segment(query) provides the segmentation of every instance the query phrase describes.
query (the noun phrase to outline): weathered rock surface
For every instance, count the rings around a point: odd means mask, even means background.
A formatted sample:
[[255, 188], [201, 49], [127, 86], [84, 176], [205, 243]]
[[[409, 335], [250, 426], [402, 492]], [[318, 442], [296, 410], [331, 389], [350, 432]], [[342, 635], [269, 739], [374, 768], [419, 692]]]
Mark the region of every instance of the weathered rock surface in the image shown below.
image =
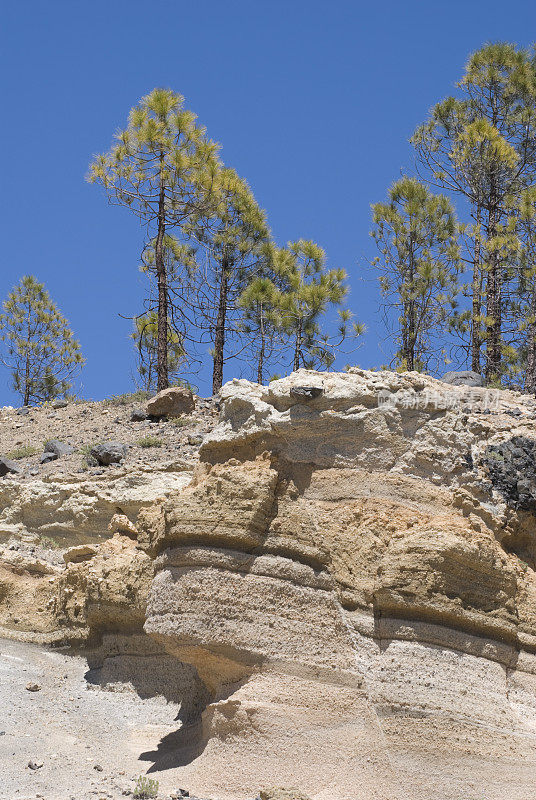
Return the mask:
[[460, 371], [449, 371], [444, 374], [441, 379], [442, 381], [450, 384], [459, 386], [482, 387], [483, 385], [483, 379], [479, 373], [469, 370], [464, 370]]
[[[244, 797], [259, 785], [294, 785], [313, 798], [410, 798], [417, 800], [456, 800], [475, 792], [489, 798], [529, 798], [536, 747], [536, 638], [535, 519], [527, 508], [508, 502], [487, 468], [488, 448], [521, 436], [536, 441], [533, 400], [512, 393], [445, 384], [416, 374], [374, 373], [354, 369], [345, 374], [297, 373], [264, 387], [238, 380], [223, 387], [220, 424], [204, 440], [195, 479], [180, 495], [139, 513], [139, 543], [156, 561], [144, 630], [170, 654], [193, 666], [212, 697], [201, 716], [196, 746], [191, 738], [180, 780], [200, 794]], [[222, 763], [234, 765], [225, 784], [217, 778]], [[303, 396], [302, 387], [323, 389]]]
[[10, 628], [24, 607], [14, 588], [22, 578], [34, 593], [33, 605], [44, 610], [24, 622], [29, 636], [35, 630], [86, 646], [94, 682], [106, 688], [130, 687], [142, 697], [162, 696], [181, 707], [176, 729], [150, 754], [154, 772], [199, 796], [246, 800], [274, 785], [292, 787], [314, 800], [453, 800], [480, 796], [490, 800], [527, 800], [532, 797], [536, 751], [536, 637], [535, 400], [512, 392], [446, 384], [415, 373], [369, 372], [353, 368], [343, 375], [300, 371], [265, 387], [238, 379], [223, 386], [220, 423], [203, 437], [199, 463], [189, 484], [132, 508], [107, 506], [106, 525], [120, 532], [88, 552], [74, 552], [50, 574], [30, 573], [31, 555], [19, 553], [0, 586], [11, 606]]
[[147, 406], [147, 415], [154, 417], [160, 417], [164, 416], [175, 417], [190, 413], [195, 409], [195, 402], [192, 392], [188, 389], [181, 387], [171, 387], [161, 391], [148, 401]]
[[6, 458], [0, 458], [0, 477], [3, 477], [9, 474], [16, 474], [21, 472], [20, 467], [14, 462]]

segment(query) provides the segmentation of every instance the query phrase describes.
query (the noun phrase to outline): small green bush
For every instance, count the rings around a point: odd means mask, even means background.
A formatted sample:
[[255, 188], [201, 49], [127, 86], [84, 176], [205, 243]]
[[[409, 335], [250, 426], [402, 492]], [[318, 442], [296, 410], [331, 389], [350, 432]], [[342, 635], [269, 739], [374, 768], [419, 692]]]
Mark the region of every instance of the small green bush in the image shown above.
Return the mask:
[[91, 454], [91, 450], [101, 444], [103, 444], [100, 442], [97, 442], [85, 445], [84, 445], [79, 448], [79, 453], [87, 457]]
[[136, 443], [138, 447], [146, 448], [157, 447], [161, 447], [163, 443], [162, 440], [156, 437], [149, 435], [145, 436], [145, 437], [138, 439]]
[[140, 403], [148, 400], [152, 396], [151, 392], [144, 390], [137, 390], [136, 392], [114, 395], [111, 397], [104, 400], [105, 405], [118, 406], [124, 406], [133, 403]]
[[137, 780], [133, 795], [133, 797], [139, 800], [148, 800], [151, 798], [156, 798], [158, 794], [159, 782], [140, 775]]
[[192, 417], [187, 417], [181, 416], [179, 417], [173, 417], [169, 419], [169, 422], [177, 427], [184, 427], [192, 423]]
[[47, 536], [41, 536], [39, 542], [39, 543], [43, 548], [50, 549], [56, 549], [61, 546], [53, 539]]
[[15, 460], [26, 458], [37, 454], [40, 451], [35, 447], [28, 445], [26, 445], [19, 448], [14, 449], [6, 454], [7, 458]]

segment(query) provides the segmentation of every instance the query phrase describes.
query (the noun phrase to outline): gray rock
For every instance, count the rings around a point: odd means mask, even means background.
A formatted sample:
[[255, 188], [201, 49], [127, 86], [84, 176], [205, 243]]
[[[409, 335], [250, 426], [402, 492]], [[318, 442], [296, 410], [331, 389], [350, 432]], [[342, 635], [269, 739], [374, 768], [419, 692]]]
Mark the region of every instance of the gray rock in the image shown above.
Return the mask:
[[6, 458], [0, 458], [0, 477], [3, 477], [8, 474], [20, 474], [22, 471], [20, 467], [14, 462]]
[[28, 763], [28, 767], [32, 770], [37, 770], [43, 767], [43, 762], [38, 762], [31, 760]]
[[68, 406], [68, 402], [64, 399], [57, 399], [52, 402], [52, 408], [57, 409], [59, 409], [64, 408]]
[[58, 459], [58, 455], [52, 452], [44, 452], [41, 457], [40, 461], [41, 465]]
[[101, 466], [108, 466], [114, 463], [120, 463], [126, 456], [128, 449], [127, 445], [115, 441], [111, 441], [93, 447], [90, 454]]
[[65, 455], [69, 455], [75, 453], [74, 449], [71, 445], [64, 443], [59, 440], [50, 440], [45, 443], [44, 448], [45, 453], [52, 453], [58, 458]]
[[290, 396], [295, 399], [302, 401], [307, 401], [318, 397], [323, 394], [323, 387], [303, 386], [304, 387], [291, 387], [290, 392]]
[[137, 408], [132, 411], [130, 419], [134, 422], [145, 421], [148, 417], [147, 413], [142, 409]]
[[480, 387], [484, 385], [481, 375], [473, 371], [467, 370], [461, 371], [449, 371], [444, 374], [441, 379], [444, 382], [452, 385], [461, 386]]
[[16, 414], [20, 416], [25, 416], [29, 414], [30, 412], [30, 408], [26, 406], [24, 406], [17, 409]]

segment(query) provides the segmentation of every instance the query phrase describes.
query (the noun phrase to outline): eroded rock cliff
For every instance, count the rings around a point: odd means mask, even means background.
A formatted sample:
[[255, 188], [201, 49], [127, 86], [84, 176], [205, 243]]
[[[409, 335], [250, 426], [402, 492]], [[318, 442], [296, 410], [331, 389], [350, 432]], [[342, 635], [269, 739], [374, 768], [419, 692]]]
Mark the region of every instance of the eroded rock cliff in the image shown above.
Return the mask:
[[369, 372], [355, 369], [335, 375], [300, 371], [265, 387], [237, 379], [223, 387], [220, 423], [205, 437], [191, 483], [163, 500], [142, 505], [130, 531], [67, 559], [67, 567], [36, 576], [50, 631], [90, 647], [89, 659], [102, 684], [129, 683], [143, 696], [163, 695], [182, 707], [177, 732], [154, 756], [154, 769], [169, 772], [199, 795], [247, 799], [263, 785], [295, 786], [316, 800], [453, 800], [480, 795], [488, 800], [527, 800], [532, 797], [536, 751], [536, 617], [535, 482], [536, 402], [513, 392], [451, 386], [414, 373]]
[[[211, 695], [183, 774], [200, 791], [244, 796], [261, 782], [296, 785], [315, 798], [459, 798], [476, 789], [489, 798], [529, 798], [536, 750], [536, 702], [534, 517], [517, 496], [532, 490], [522, 483], [527, 450], [516, 452], [518, 437], [536, 439], [534, 401], [511, 393], [449, 386], [415, 374], [372, 373], [354, 369], [345, 374], [297, 373], [264, 387], [239, 380], [223, 387], [220, 425], [204, 441], [195, 480], [178, 496], [140, 514], [140, 545], [157, 558], [144, 629], [169, 653], [194, 666]], [[234, 765], [225, 787], [216, 779], [224, 762]], [[489, 465], [497, 452], [502, 480]], [[504, 491], [514, 481], [517, 494]], [[322, 392], [296, 391], [308, 386]]]

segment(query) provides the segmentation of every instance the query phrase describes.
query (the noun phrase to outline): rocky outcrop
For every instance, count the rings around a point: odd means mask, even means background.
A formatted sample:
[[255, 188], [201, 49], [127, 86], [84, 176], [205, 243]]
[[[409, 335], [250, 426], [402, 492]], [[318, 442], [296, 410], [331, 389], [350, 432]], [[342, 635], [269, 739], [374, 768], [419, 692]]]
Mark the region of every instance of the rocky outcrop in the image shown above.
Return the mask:
[[171, 462], [153, 467], [131, 469], [124, 467], [112, 468], [105, 474], [74, 473], [42, 476], [25, 482], [5, 478], [0, 485], [0, 542], [14, 535], [21, 536], [30, 534], [52, 538], [59, 544], [71, 545], [108, 537], [107, 527], [114, 513], [123, 513], [134, 520], [142, 507], [153, 504], [167, 495], [176, 493], [191, 480], [191, 465]]
[[[534, 402], [512, 393], [445, 384], [416, 374], [374, 373], [353, 369], [343, 375], [299, 372], [265, 387], [237, 380], [223, 387], [220, 425], [204, 440], [194, 481], [177, 497], [139, 513], [139, 543], [154, 559], [155, 575], [149, 597], [145, 630], [168, 654], [194, 666], [210, 696], [181, 773], [197, 793], [245, 796], [260, 784], [273, 784], [274, 774], [283, 785], [297, 786], [313, 798], [403, 798], [453, 800], [473, 790], [490, 797], [527, 798], [532, 790], [531, 766], [536, 756], [536, 661], [534, 517], [527, 506], [509, 502], [489, 469], [489, 448], [521, 436], [536, 441]], [[223, 785], [216, 777], [223, 762], [233, 765], [234, 777]]]
[[[172, 774], [196, 795], [244, 799], [277, 782], [315, 800], [451, 800], [480, 795], [489, 800], [526, 800], [532, 796], [536, 738], [536, 563], [533, 477], [536, 435], [536, 401], [512, 392], [443, 383], [415, 373], [369, 372], [353, 369], [339, 375], [300, 371], [265, 387], [238, 379], [222, 387], [220, 424], [204, 437], [193, 478], [164, 495], [157, 492], [134, 508], [111, 498], [98, 524], [115, 535], [105, 543], [88, 542], [67, 552], [64, 568], [31, 579], [44, 590], [42, 628], [49, 626], [89, 652], [90, 680], [113, 690], [133, 689], [145, 698], [160, 695], [181, 707], [176, 734], [165, 737], [152, 757], [154, 770]], [[114, 481], [128, 480], [128, 472], [116, 472]]]

